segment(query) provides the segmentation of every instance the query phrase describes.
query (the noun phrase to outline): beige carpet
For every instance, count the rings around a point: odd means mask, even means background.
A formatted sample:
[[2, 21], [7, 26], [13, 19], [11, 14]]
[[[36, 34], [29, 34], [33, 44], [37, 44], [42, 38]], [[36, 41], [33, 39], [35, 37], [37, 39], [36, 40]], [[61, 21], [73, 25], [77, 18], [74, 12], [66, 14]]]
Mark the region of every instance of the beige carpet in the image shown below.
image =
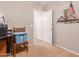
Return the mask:
[[42, 41], [37, 40], [36, 39], [34, 43], [30, 48], [29, 46], [29, 50], [28, 54], [26, 50], [25, 52], [25, 50], [20, 52], [15, 55], [18, 57], [32, 57], [30, 56], [35, 57], [76, 57], [78, 56], [70, 52], [64, 50], [53, 45], [51, 45]]

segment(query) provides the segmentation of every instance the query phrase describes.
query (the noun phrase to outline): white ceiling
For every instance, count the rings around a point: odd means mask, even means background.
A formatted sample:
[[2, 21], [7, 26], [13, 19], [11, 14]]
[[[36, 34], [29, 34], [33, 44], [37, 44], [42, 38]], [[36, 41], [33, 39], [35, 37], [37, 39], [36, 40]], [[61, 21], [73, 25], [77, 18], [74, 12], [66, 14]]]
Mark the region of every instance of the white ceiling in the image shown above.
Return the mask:
[[37, 5], [43, 6], [54, 5], [60, 5], [65, 2], [66, 3], [70, 2], [68, 1], [38, 1], [34, 3]]

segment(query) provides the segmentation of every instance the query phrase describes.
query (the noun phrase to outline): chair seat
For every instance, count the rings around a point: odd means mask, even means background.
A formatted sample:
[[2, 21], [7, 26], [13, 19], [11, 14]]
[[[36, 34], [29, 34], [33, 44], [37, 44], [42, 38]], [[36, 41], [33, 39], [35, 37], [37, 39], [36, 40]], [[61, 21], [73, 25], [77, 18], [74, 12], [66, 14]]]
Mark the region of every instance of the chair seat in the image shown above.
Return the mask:
[[14, 36], [16, 44], [18, 44], [23, 43], [27, 41], [27, 33], [25, 32], [17, 32], [12, 34], [14, 34]]

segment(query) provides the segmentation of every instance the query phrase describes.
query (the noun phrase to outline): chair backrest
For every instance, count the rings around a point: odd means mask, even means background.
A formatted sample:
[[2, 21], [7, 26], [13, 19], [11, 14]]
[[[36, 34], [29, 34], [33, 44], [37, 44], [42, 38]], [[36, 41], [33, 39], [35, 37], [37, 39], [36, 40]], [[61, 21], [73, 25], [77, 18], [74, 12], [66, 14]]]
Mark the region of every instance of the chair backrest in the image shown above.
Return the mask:
[[13, 32], [25, 32], [25, 27], [16, 27], [18, 28], [14, 27], [13, 28]]
[[24, 43], [26, 40], [26, 35], [27, 35], [25, 31], [25, 27], [19, 27], [17, 28], [13, 27], [13, 31], [15, 39], [16, 44]]

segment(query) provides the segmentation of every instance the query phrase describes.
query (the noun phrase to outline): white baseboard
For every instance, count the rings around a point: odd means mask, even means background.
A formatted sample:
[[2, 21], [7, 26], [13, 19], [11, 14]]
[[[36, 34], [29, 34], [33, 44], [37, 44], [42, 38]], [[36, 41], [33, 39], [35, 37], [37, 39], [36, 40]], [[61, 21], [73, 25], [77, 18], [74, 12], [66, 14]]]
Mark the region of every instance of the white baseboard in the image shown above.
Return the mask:
[[39, 37], [35, 37], [35, 38], [40, 40], [44, 38]]
[[69, 49], [63, 47], [56, 44], [55, 43], [56, 46], [65, 50], [70, 52], [79, 56], [79, 53], [76, 52]]

